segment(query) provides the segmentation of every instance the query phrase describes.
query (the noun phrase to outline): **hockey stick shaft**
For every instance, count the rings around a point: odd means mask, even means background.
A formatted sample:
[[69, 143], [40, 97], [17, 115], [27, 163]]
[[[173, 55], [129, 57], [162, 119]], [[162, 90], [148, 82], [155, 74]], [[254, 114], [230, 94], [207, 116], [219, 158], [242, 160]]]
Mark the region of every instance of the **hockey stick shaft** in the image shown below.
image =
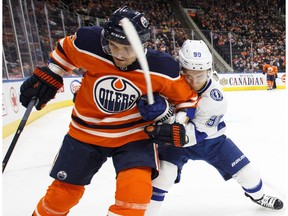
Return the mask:
[[11, 156], [14, 149], [22, 131], [24, 128], [32, 110], [36, 102], [36, 98], [32, 98], [28, 105], [26, 110], [17, 129], [12, 141], [4, 158], [2, 162], [2, 173], [3, 173]]
[[143, 46], [138, 35], [138, 34], [133, 25], [129, 20], [128, 18], [123, 18], [121, 21], [124, 32], [133, 49], [135, 52], [141, 67], [144, 72], [145, 79], [147, 88], [148, 104], [150, 104], [150, 105], [154, 103], [154, 100], [152, 88], [151, 78], [150, 76], [148, 63], [144, 52]]

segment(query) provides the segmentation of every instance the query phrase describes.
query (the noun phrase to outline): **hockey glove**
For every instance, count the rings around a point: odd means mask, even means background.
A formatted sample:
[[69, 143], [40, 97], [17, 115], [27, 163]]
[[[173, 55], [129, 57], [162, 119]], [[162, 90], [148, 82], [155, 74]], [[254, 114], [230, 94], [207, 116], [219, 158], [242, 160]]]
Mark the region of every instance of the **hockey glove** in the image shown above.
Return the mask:
[[168, 144], [173, 145], [177, 147], [181, 147], [188, 143], [188, 137], [186, 137], [185, 128], [182, 124], [177, 123], [169, 124], [164, 123], [164, 124], [146, 126], [144, 130], [146, 134], [148, 134], [150, 138], [152, 138], [156, 143], [163, 144]]
[[137, 107], [142, 117], [145, 121], [152, 121], [152, 120], [156, 121], [163, 122], [173, 115], [173, 109], [169, 104], [169, 103], [165, 98], [158, 94], [154, 93], [153, 92], [154, 100], [155, 101], [153, 105], [148, 104], [148, 100], [147, 95], [142, 96], [137, 102]]
[[20, 101], [24, 107], [27, 107], [30, 101], [33, 97], [35, 97], [39, 100], [35, 106], [37, 110], [42, 110], [40, 109], [44, 108], [48, 101], [49, 101], [54, 98], [56, 94], [58, 89], [60, 89], [63, 85], [63, 78], [57, 74], [56, 74], [49, 69], [49, 68], [45, 66], [46, 67], [39, 67], [35, 69], [33, 75], [23, 82], [23, 83], [20, 88]]

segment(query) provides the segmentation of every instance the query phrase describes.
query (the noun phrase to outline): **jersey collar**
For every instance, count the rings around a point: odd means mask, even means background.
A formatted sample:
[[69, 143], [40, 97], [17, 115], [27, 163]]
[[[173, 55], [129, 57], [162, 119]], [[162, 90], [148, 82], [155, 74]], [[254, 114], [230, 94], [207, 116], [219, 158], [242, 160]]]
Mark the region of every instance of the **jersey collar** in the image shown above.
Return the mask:
[[204, 87], [198, 91], [197, 90], [198, 95], [200, 95], [204, 92], [210, 87], [212, 83], [212, 79], [210, 78], [209, 77], [206, 83], [206, 85], [204, 85]]

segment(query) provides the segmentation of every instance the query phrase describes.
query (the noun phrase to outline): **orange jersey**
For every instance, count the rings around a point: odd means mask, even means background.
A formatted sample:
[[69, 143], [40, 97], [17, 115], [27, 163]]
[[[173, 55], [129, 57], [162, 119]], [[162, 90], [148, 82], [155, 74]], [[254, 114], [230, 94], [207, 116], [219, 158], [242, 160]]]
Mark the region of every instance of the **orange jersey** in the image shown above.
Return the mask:
[[262, 70], [263, 72], [267, 72], [268, 67], [270, 67], [270, 65], [268, 64], [264, 64]]
[[278, 73], [278, 67], [276, 66], [272, 66], [272, 70], [274, 74], [274, 75]]
[[276, 66], [272, 66], [268, 64], [265, 64], [263, 67], [262, 71], [266, 73], [268, 74], [266, 75], [276, 75], [278, 72], [278, 67]]
[[[86, 143], [109, 147], [115, 147], [123, 145], [130, 142], [148, 138], [144, 131], [144, 127], [150, 123], [143, 120], [136, 106], [136, 101], [143, 95], [147, 94], [146, 84], [144, 74], [137, 60], [124, 71], [114, 66], [112, 56], [105, 54], [101, 45], [101, 35], [102, 27], [90, 27], [80, 28], [75, 35], [60, 39], [56, 48], [50, 55], [50, 61], [59, 66], [67, 71], [77, 68], [83, 68], [87, 70], [82, 81], [82, 83], [77, 95], [72, 113], [72, 120], [70, 124], [69, 134], [76, 139]], [[191, 90], [183, 77], [179, 75], [179, 65], [170, 55], [150, 49], [148, 49], [146, 55], [149, 67], [153, 91], [158, 93], [168, 98], [172, 103], [177, 104], [188, 101], [195, 106], [198, 98], [197, 94]]]

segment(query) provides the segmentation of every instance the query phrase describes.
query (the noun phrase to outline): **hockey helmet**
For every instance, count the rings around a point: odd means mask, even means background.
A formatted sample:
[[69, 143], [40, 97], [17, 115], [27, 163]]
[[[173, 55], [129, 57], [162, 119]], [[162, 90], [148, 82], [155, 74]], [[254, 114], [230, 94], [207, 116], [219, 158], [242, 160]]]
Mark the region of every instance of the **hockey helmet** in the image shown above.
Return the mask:
[[202, 71], [207, 70], [212, 68], [212, 55], [209, 49], [205, 43], [201, 40], [186, 40], [179, 51], [179, 60], [181, 67], [182, 67], [189, 70], [195, 70]]
[[129, 19], [135, 28], [139, 36], [142, 43], [143, 44], [149, 39], [150, 35], [150, 28], [148, 20], [145, 18], [144, 14], [129, 8], [126, 6], [123, 7], [118, 9], [114, 12], [112, 14], [108, 21], [104, 24], [104, 28], [102, 34], [102, 35], [107, 41], [111, 40], [124, 45], [129, 45], [129, 42], [120, 23], [121, 20], [125, 17]]

